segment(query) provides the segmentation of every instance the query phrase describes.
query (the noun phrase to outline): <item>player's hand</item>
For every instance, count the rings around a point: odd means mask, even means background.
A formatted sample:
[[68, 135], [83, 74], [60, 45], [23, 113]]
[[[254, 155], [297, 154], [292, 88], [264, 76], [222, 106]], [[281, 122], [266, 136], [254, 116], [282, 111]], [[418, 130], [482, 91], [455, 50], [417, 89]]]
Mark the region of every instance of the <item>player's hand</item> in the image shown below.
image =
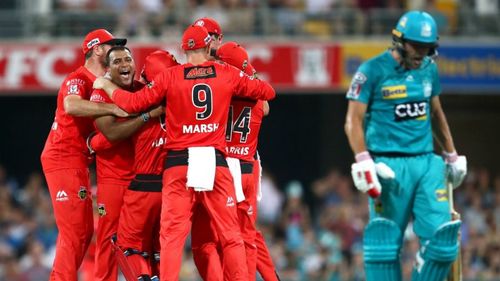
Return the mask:
[[131, 115], [119, 107], [115, 105], [112, 110], [113, 114], [114, 115], [118, 117], [128, 117]]
[[160, 116], [161, 115], [165, 113], [165, 107], [163, 106], [159, 106], [157, 107], [156, 107], [149, 111], [149, 114], [151, 118], [155, 118]]
[[463, 181], [467, 173], [467, 161], [465, 156], [459, 156], [456, 152], [450, 153], [444, 153], [444, 158], [446, 165], [446, 176], [448, 181], [452, 183], [453, 188], [457, 188]]
[[368, 158], [357, 162], [352, 164], [351, 168], [351, 172], [354, 184], [358, 190], [368, 193], [371, 198], [377, 198], [381, 193], [381, 185], [378, 179], [376, 172], [376, 167], [374, 161], [368, 155]]

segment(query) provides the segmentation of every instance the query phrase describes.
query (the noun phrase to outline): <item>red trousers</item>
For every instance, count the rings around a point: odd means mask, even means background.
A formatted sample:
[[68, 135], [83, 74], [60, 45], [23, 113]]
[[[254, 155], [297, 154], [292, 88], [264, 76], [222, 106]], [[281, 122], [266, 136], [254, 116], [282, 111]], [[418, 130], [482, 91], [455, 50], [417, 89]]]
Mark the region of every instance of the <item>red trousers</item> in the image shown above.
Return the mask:
[[117, 262], [112, 249], [111, 237], [117, 232], [119, 218], [123, 201], [124, 193], [128, 186], [124, 184], [98, 184], [97, 193], [97, 205], [99, 213], [99, 218], [96, 236], [95, 269], [95, 280], [98, 281], [116, 281], [118, 277], [118, 271]]
[[[214, 231], [215, 229], [206, 211], [201, 208], [200, 212], [193, 217], [192, 245], [193, 257], [196, 265], [200, 274], [204, 280], [220, 280], [220, 256], [221, 252], [218, 246], [218, 237]], [[242, 184], [245, 200], [241, 202], [237, 203], [237, 209], [238, 221], [240, 229], [245, 246], [245, 251], [248, 271], [247, 280], [255, 280], [256, 273], [257, 253], [257, 248], [255, 242], [256, 231], [255, 224], [256, 214], [255, 216], [256, 206], [256, 183], [250, 163], [250, 169], [245, 172], [244, 165], [249, 163], [242, 162]]]
[[92, 197], [91, 195], [88, 169], [64, 169], [50, 172], [44, 172], [48, 186], [54, 211], [55, 220], [59, 231], [57, 239], [56, 249], [56, 253], [52, 270], [49, 280], [73, 281], [77, 281], [77, 271], [81, 264], [92, 237], [93, 233]]
[[233, 281], [246, 280], [248, 272], [245, 257], [245, 250], [237, 220], [236, 199], [231, 175], [228, 168], [223, 166], [217, 166], [213, 191], [197, 192], [186, 186], [187, 165], [169, 167], [164, 171], [163, 179], [161, 223], [160, 239], [161, 247], [160, 269], [161, 273], [160, 277], [162, 281], [178, 280], [184, 244], [190, 229], [192, 216], [198, 206], [202, 205], [207, 211], [219, 238], [223, 255], [223, 273], [224, 279]]
[[127, 257], [128, 265], [133, 268], [133, 271], [139, 275], [144, 274], [151, 275], [158, 274], [155, 270], [151, 268], [151, 261], [155, 252], [160, 253], [159, 235], [160, 227], [161, 201], [162, 197], [161, 188], [159, 192], [142, 191], [138, 191], [127, 189], [124, 196], [124, 203], [121, 212], [117, 235], [117, 244], [122, 250], [131, 249], [137, 250], [140, 252], [147, 252], [150, 256], [150, 260], [146, 260], [140, 255], [135, 254]]

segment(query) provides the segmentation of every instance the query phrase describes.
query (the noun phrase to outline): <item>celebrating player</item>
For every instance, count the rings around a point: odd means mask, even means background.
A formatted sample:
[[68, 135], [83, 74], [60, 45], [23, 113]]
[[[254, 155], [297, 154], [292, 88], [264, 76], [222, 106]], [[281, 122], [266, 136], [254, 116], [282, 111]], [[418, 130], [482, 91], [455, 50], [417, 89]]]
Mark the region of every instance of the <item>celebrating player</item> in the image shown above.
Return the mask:
[[[164, 116], [149, 115], [145, 120], [144, 125], [137, 130], [131, 138], [134, 148], [135, 159], [134, 164], [134, 171], [135, 175], [124, 195], [123, 204], [120, 216], [116, 243], [118, 247], [117, 252], [119, 265], [127, 280], [150, 280], [159, 274], [159, 261], [160, 249], [159, 240], [161, 205], [161, 196], [163, 163], [166, 152], [163, 148], [166, 141], [165, 135]], [[178, 65], [176, 60], [168, 51], [158, 50], [148, 55], [145, 60], [145, 64], [141, 73], [141, 79], [145, 84], [149, 84], [157, 74], [170, 67]], [[122, 137], [128, 137], [125, 133]]]
[[80, 266], [93, 234], [92, 200], [90, 194], [90, 184], [88, 166], [92, 157], [87, 152], [85, 139], [93, 130], [93, 119], [87, 117], [96, 117], [106, 115], [114, 115], [124, 117], [128, 114], [113, 104], [97, 104], [89, 101], [92, 90], [92, 84], [97, 76], [102, 76], [105, 72], [105, 56], [108, 50], [114, 45], [126, 45], [126, 39], [114, 38], [107, 30], [99, 29], [86, 34], [82, 47], [85, 58], [85, 64], [67, 76], [61, 85], [58, 95], [55, 117], [41, 156], [43, 169], [50, 193], [56, 222], [59, 231], [56, 247], [56, 254], [50, 280], [61, 280], [66, 281], [77, 280], [77, 271]]
[[[156, 109], [132, 118], [119, 118], [109, 115], [96, 118], [95, 123], [97, 129], [107, 140], [116, 141], [107, 149], [99, 149], [99, 141], [103, 139], [100, 134], [90, 140], [90, 145], [97, 149], [96, 157], [97, 177], [97, 202], [99, 214], [99, 220], [97, 229], [96, 250], [96, 263], [95, 276], [97, 280], [117, 280], [117, 262], [112, 250], [111, 238], [117, 231], [119, 218], [123, 202], [123, 196], [134, 175], [133, 167], [134, 159], [134, 150], [130, 139], [124, 139], [130, 136], [147, 122], [151, 115], [159, 116], [162, 110]], [[123, 46], [117, 46], [110, 49], [107, 54], [106, 63], [110, 79], [120, 87], [132, 91], [140, 90], [145, 85], [140, 82], [134, 80], [135, 72], [135, 63], [129, 49]], [[90, 100], [99, 103], [112, 103], [111, 99], [101, 90], [94, 90]]]
[[160, 234], [161, 248], [161, 280], [177, 280], [181, 263], [183, 246], [189, 231], [192, 212], [197, 204], [203, 204], [215, 225], [224, 253], [224, 278], [228, 280], [247, 280], [247, 274], [244, 247], [237, 221], [235, 196], [232, 179], [225, 160], [225, 129], [227, 121], [227, 111], [232, 96], [236, 95], [254, 99], [272, 99], [275, 95], [273, 88], [266, 82], [250, 78], [231, 66], [208, 60], [211, 37], [203, 26], [192, 25], [185, 30], [182, 39], [182, 47], [187, 57], [187, 63], [176, 67], [172, 67], [155, 77], [150, 86], [133, 94], [122, 90], [105, 78], [98, 79], [94, 84], [94, 88], [103, 88], [113, 99], [117, 105], [130, 112], [137, 112], [166, 101], [167, 153], [163, 178], [161, 228]]
[[[420, 241], [421, 247], [417, 254], [412, 280], [444, 280], [451, 264], [457, 255], [458, 247], [457, 236], [461, 221], [451, 221], [447, 198], [446, 179], [456, 187], [460, 184], [466, 173], [466, 160], [464, 156], [458, 156], [439, 98], [441, 90], [436, 63], [432, 58], [437, 54], [438, 38], [436, 22], [427, 12], [409, 11], [402, 16], [393, 31], [393, 48], [362, 64], [353, 78], [347, 97], [349, 101], [345, 129], [356, 160], [352, 167], [353, 180], [358, 189], [370, 195], [370, 221], [364, 231], [364, 260], [367, 281], [377, 280], [396, 281], [402, 280], [399, 257], [404, 231], [411, 215], [413, 219], [413, 228]], [[443, 150], [444, 160], [433, 153], [433, 134]]]

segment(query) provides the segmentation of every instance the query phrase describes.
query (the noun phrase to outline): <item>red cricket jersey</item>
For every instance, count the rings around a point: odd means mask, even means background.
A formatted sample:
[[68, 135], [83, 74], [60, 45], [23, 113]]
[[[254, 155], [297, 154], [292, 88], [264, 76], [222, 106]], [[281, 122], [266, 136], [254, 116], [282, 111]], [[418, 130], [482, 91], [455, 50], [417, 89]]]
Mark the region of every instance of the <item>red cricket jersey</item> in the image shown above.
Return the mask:
[[236, 158], [247, 161], [253, 161], [253, 158], [257, 150], [258, 137], [264, 114], [263, 107], [263, 101], [260, 100], [256, 101], [238, 98], [233, 98], [230, 105], [226, 135], [227, 145], [227, 156]]
[[164, 161], [166, 154], [164, 147], [166, 140], [166, 134], [164, 125], [164, 117], [159, 117], [150, 120], [144, 125], [133, 135], [132, 139], [135, 149], [135, 163], [134, 168], [136, 174], [151, 174], [158, 175], [162, 174], [164, 165], [163, 161]]
[[58, 93], [57, 103], [57, 107], [54, 120], [43, 150], [41, 155], [41, 159], [44, 171], [48, 172], [60, 169], [75, 168], [80, 169], [87, 168], [91, 158], [86, 145], [86, 137], [94, 130], [93, 123], [93, 119], [85, 117], [77, 117], [67, 114], [64, 109], [64, 98], [70, 95], [76, 95], [88, 101], [92, 92], [93, 82], [96, 78], [92, 73], [83, 66], [82, 66], [68, 75], [62, 83]]
[[[126, 185], [133, 179], [134, 175], [133, 167], [134, 163], [134, 151], [132, 143], [130, 139], [125, 139], [115, 143], [107, 149], [101, 150], [96, 153], [96, 164], [97, 180], [98, 184], [111, 184]], [[114, 103], [103, 90], [94, 90], [91, 96], [90, 100], [95, 102], [108, 103]], [[117, 118], [118, 122], [127, 120], [127, 118]]]
[[233, 95], [255, 99], [272, 99], [275, 95], [274, 89], [266, 82], [251, 78], [236, 68], [227, 64], [213, 61], [208, 61], [200, 65], [186, 64], [169, 68], [155, 77], [151, 85], [133, 94], [120, 89], [116, 90], [113, 94], [113, 98], [116, 104], [128, 112], [140, 112], [153, 105], [157, 105], [166, 99], [166, 150], [178, 150], [198, 146], [212, 146], [224, 153], [226, 145], [225, 132], [230, 101]]

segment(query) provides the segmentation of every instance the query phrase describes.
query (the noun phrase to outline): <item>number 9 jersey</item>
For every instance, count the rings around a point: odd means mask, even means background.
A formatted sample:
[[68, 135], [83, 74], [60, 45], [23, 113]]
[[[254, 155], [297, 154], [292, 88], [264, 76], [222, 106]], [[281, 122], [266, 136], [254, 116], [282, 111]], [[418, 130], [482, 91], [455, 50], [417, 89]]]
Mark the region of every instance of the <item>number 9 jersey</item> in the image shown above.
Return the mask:
[[387, 153], [420, 154], [433, 151], [430, 111], [430, 99], [440, 94], [441, 90], [438, 74], [437, 66], [431, 58], [425, 57], [421, 67], [417, 69], [405, 70], [392, 56], [389, 50], [363, 63], [353, 77], [350, 88], [347, 93], [347, 99], [367, 104], [367, 109], [364, 122], [365, 138], [368, 150], [373, 153]]
[[167, 150], [181, 150], [189, 147], [206, 146], [211, 146], [222, 152], [226, 152], [226, 127], [230, 102], [233, 95], [254, 100], [262, 99], [266, 101], [275, 97], [275, 91], [268, 83], [257, 79], [253, 79], [234, 67], [226, 64], [212, 61], [207, 61], [199, 65], [185, 64], [169, 68], [155, 77], [149, 86], [135, 93], [129, 93], [120, 89], [113, 92], [113, 98], [116, 104], [128, 112], [141, 112], [152, 106], [157, 105], [166, 100], [166, 129], [167, 133], [166, 146]]

